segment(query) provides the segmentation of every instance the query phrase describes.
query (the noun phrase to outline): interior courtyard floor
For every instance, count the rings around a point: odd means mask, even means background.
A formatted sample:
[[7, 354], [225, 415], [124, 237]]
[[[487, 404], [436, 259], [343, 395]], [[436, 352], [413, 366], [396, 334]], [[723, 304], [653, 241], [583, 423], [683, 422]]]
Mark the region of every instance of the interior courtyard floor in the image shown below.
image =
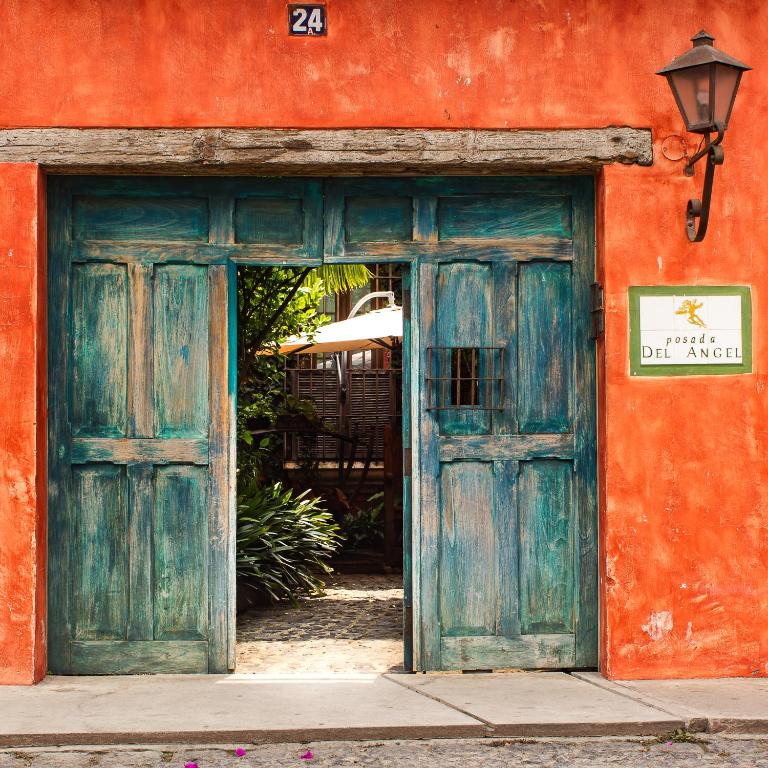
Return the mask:
[[301, 599], [296, 607], [289, 604], [252, 609], [237, 616], [236, 669], [238, 673], [317, 673], [342, 672], [379, 673], [403, 669], [402, 621], [403, 589], [401, 574], [335, 574], [327, 577], [325, 597]]

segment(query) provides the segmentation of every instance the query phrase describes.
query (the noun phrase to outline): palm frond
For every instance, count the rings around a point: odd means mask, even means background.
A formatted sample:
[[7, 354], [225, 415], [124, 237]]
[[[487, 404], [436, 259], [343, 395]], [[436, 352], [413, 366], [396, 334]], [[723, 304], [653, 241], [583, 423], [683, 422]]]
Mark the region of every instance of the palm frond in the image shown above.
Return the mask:
[[322, 280], [324, 290], [327, 294], [342, 293], [367, 285], [371, 278], [371, 273], [365, 265], [340, 264], [323, 265], [311, 271], [305, 279], [305, 283], [312, 285]]

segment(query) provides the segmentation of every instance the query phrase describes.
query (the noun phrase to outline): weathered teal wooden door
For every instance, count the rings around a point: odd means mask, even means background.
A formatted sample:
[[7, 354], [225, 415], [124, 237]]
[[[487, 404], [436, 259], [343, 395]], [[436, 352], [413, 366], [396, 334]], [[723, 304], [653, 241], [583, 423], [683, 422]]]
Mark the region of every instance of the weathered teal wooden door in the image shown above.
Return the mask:
[[429, 236], [435, 247], [417, 267], [418, 335], [414, 352], [419, 359], [417, 469], [420, 496], [414, 505], [415, 579], [414, 616], [416, 669], [583, 668], [597, 664], [597, 629], [595, 355], [590, 335], [590, 287], [594, 273], [591, 182], [585, 179], [544, 182], [479, 182], [463, 190], [458, 182], [434, 196]]
[[169, 672], [223, 672], [232, 666], [232, 602], [229, 529], [229, 434], [231, 411], [228, 365], [228, 267], [208, 264], [186, 247], [208, 235], [208, 201], [194, 196], [77, 195], [62, 181], [51, 194], [50, 289], [50, 492], [49, 668], [55, 673], [102, 674]]
[[398, 261], [410, 264], [411, 313], [407, 402], [406, 499], [406, 605], [406, 638], [412, 628], [415, 669], [593, 667], [597, 661], [595, 381], [589, 298], [594, 269], [592, 179], [435, 179], [341, 180], [166, 180], [94, 179], [51, 180], [49, 206], [49, 667], [59, 673], [221, 672], [234, 665], [233, 404], [232, 323], [226, 310], [233, 294], [233, 263], [292, 264]]

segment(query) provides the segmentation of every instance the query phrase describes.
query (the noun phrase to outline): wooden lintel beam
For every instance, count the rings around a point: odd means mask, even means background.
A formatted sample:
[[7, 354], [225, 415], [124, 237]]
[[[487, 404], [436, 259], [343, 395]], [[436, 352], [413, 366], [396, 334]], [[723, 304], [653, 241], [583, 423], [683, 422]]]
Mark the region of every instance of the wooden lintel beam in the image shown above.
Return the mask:
[[32, 162], [57, 173], [118, 173], [207, 174], [262, 173], [268, 175], [474, 174], [593, 171], [610, 163], [652, 165], [651, 131], [646, 128], [608, 127], [584, 129], [530, 130], [352, 129], [196, 129], [40, 128], [0, 129], [0, 162]]

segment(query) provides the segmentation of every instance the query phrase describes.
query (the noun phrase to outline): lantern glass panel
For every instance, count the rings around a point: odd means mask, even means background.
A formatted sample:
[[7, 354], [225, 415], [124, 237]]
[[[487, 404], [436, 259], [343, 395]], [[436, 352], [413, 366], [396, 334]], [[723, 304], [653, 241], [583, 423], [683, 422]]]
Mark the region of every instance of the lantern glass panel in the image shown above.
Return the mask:
[[705, 132], [712, 129], [714, 118], [710, 95], [710, 77], [713, 71], [710, 63], [696, 66], [677, 70], [668, 73], [669, 82], [676, 97], [688, 130], [694, 132]]
[[728, 127], [728, 122], [738, 86], [741, 72], [737, 68], [727, 65], [719, 63], [715, 65], [715, 93], [714, 116], [715, 121], [721, 123], [724, 129]]

